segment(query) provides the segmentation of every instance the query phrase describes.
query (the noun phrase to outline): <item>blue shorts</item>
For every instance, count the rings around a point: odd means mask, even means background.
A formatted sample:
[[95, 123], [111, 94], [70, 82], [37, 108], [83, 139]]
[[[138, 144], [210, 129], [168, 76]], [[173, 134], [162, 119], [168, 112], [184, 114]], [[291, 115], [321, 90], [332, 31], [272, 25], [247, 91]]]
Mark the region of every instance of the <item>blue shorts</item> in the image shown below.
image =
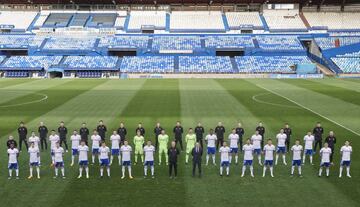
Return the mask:
[[216, 152], [216, 148], [214, 147], [208, 147], [207, 150], [207, 154], [215, 154]]
[[124, 166], [131, 166], [131, 161], [123, 161], [122, 164]]
[[222, 168], [224, 166], [228, 167], [229, 165], [229, 161], [225, 161], [221, 162], [221, 164]]
[[254, 149], [254, 153], [258, 155], [261, 154], [261, 149]]
[[273, 160], [265, 160], [264, 165], [267, 166], [273, 166]]
[[107, 166], [105, 167], [109, 166], [109, 159], [100, 159], [100, 165], [103, 166]]
[[78, 155], [78, 149], [72, 149], [72, 155]]
[[330, 166], [330, 162], [323, 162], [319, 165], [322, 167], [326, 167], [326, 168]]
[[253, 162], [253, 160], [244, 160], [243, 164], [244, 166], [248, 165], [251, 166]]
[[112, 155], [120, 155], [120, 149], [112, 149], [111, 152]]
[[55, 162], [55, 166], [56, 168], [63, 167], [64, 167], [64, 162]]
[[238, 153], [238, 148], [231, 148], [231, 153]]
[[39, 166], [39, 162], [32, 162], [31, 161], [30, 166], [36, 166], [34, 167]]
[[99, 148], [93, 148], [92, 150], [92, 154], [99, 154]]
[[341, 161], [340, 165], [343, 166], [350, 166], [351, 162], [352, 161]]
[[311, 149], [306, 149], [305, 152], [306, 155], [313, 155], [313, 150]]
[[79, 161], [79, 165], [82, 166], [88, 166], [88, 161], [86, 160], [81, 160], [83, 161]]
[[9, 163], [8, 165], [8, 169], [18, 169], [18, 164], [16, 163]]
[[286, 149], [285, 146], [283, 147], [278, 147], [277, 149], [277, 153], [284, 153], [282, 154], [286, 153]]
[[154, 165], [154, 161], [145, 161], [144, 166], [153, 166]]
[[301, 164], [301, 160], [293, 160], [292, 162], [292, 166], [300, 166]]

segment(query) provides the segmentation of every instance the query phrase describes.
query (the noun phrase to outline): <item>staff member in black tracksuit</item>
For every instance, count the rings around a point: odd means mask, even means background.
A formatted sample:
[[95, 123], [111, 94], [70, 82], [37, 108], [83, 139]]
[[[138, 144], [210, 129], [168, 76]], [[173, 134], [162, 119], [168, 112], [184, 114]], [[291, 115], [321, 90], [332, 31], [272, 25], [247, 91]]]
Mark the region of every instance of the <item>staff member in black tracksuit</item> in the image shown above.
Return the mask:
[[292, 132], [291, 128], [290, 128], [288, 123], [286, 123], [284, 129], [284, 133], [286, 134], [287, 138], [285, 142], [287, 149], [286, 153], [287, 152], [291, 152], [289, 151], [290, 149], [290, 145]]
[[244, 133], [245, 133], [244, 128], [243, 128], [241, 123], [238, 123], [238, 125], [235, 130], [236, 130], [236, 134], [238, 134], [239, 138], [240, 150], [239, 150], [241, 154], [242, 150], [243, 144], [243, 139], [242, 141], [243, 137]]
[[[170, 179], [172, 178], [176, 178], [177, 176], [177, 159], [180, 152], [177, 148], [176, 146], [176, 142], [174, 141], [171, 142], [171, 146], [168, 150], [169, 168], [169, 175]], [[174, 169], [174, 177], [172, 173]]]
[[81, 129], [80, 127], [79, 133], [81, 137], [81, 141], [84, 141], [88, 147], [89, 130], [86, 126], [86, 123], [83, 123]]
[[328, 147], [331, 148], [332, 153], [330, 155], [330, 161], [332, 165], [333, 163], [333, 156], [335, 152], [336, 137], [335, 136], [333, 131], [330, 131], [329, 134], [330, 135], [325, 138], [325, 143], [328, 143]]
[[193, 158], [193, 163], [192, 176], [194, 177], [195, 175], [196, 167], [198, 168], [199, 176], [200, 178], [202, 174], [202, 172], [201, 165], [203, 152], [203, 148], [201, 146], [199, 142], [197, 142], [194, 148], [193, 148], [191, 153]]
[[174, 135], [176, 144], [179, 143], [180, 143], [181, 150], [183, 150], [182, 137], [183, 131], [183, 127], [182, 127], [180, 122], [178, 121], [176, 124], [176, 125], [173, 130]]
[[264, 145], [264, 141], [265, 137], [264, 138], [265, 132], [265, 126], [264, 128], [262, 122], [259, 122], [258, 126], [256, 128], [256, 132], [257, 130], [262, 137], [261, 145], [261, 149], [263, 149]]
[[204, 128], [201, 123], [197, 123], [199, 124], [195, 127], [196, 141], [197, 142], [199, 142], [201, 146], [202, 149], [203, 147], [203, 142]]
[[9, 149], [11, 145], [13, 145], [15, 149], [17, 146], [17, 142], [15, 141], [13, 136], [11, 135], [10, 135], [7, 141], [7, 148]]
[[60, 141], [60, 145], [61, 147], [63, 143], [64, 143], [66, 151], [67, 153], [68, 151], [68, 147], [66, 138], [68, 131], [66, 127], [64, 126], [64, 122], [62, 122], [64, 121], [60, 122], [60, 127], [59, 125], [58, 130]]
[[323, 148], [322, 147], [322, 136], [324, 132], [324, 130], [321, 126], [321, 124], [319, 121], [316, 126], [313, 130], [313, 134], [315, 138], [314, 152], [316, 152], [316, 149], [319, 144], [319, 149]]
[[38, 127], [39, 139], [40, 137], [41, 150], [44, 150], [44, 147], [46, 151], [47, 149], [47, 141], [48, 129], [44, 124], [43, 122], [40, 122], [40, 126]]
[[142, 123], [139, 123], [137, 129], [136, 127], [135, 133], [137, 133], [137, 131], [140, 131], [140, 135], [144, 137], [145, 137], [145, 129], [142, 125]]
[[216, 148], [218, 151], [219, 147], [219, 143], [221, 147], [222, 145], [223, 147], [224, 137], [225, 132], [225, 128], [222, 123], [223, 122], [219, 122], [215, 129], [215, 133], [217, 137]]
[[121, 140], [120, 141], [120, 145], [123, 145], [125, 140], [126, 140], [127, 130], [125, 127], [123, 122], [121, 122], [119, 128], [117, 130], [118, 135], [119, 135]]
[[161, 133], [161, 132], [163, 129], [160, 124], [159, 122], [157, 123], [156, 124], [156, 125], [154, 129], [155, 139], [156, 140], [155, 144], [155, 148], [157, 151], [158, 147], [158, 143], [159, 145], [158, 141], [158, 137]]
[[99, 122], [99, 126], [98, 124], [97, 129], [98, 133], [104, 143], [106, 136], [107, 128], [104, 124], [102, 120], [100, 120]]
[[20, 152], [22, 149], [22, 143], [24, 142], [25, 145], [27, 150], [28, 150], [27, 135], [28, 132], [26, 127], [25, 126], [23, 122], [20, 122], [20, 125], [18, 129], [19, 141], [19, 148]]

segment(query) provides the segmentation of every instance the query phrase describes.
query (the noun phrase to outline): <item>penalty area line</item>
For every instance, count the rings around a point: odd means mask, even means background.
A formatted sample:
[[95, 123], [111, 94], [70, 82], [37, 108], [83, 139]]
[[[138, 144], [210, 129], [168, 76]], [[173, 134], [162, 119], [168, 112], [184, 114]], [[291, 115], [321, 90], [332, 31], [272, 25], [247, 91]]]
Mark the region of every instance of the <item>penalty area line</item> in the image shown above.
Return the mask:
[[360, 133], [353, 130], [331, 119], [309, 108], [287, 97], [283, 95], [269, 89], [264, 87], [257, 84], [255, 85], [267, 91], [285, 99], [301, 107], [302, 108], [307, 110], [329, 121], [351, 132], [357, 135], [358, 136], [360, 136]]

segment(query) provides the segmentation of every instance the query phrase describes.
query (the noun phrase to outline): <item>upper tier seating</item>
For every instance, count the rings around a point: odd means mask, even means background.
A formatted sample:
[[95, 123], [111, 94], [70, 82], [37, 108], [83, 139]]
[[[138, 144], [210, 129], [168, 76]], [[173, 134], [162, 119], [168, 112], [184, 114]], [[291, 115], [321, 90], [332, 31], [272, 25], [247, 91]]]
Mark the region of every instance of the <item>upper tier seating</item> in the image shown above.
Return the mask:
[[251, 36], [207, 36], [205, 39], [205, 47], [208, 48], [245, 48], [254, 47], [254, 45], [253, 40]]
[[226, 18], [230, 29], [239, 29], [243, 27], [247, 27], [251, 26], [255, 29], [263, 29], [263, 25], [262, 23], [258, 12], [228, 12], [224, 14], [226, 14]]
[[225, 31], [225, 28], [221, 12], [219, 11], [198, 11], [194, 12], [190, 11], [175, 11], [171, 13], [170, 22], [170, 30], [173, 31]]
[[116, 69], [118, 58], [119, 57], [105, 56], [67, 56], [63, 63], [64, 64], [66, 68], [77, 69], [82, 69], [86, 70], [93, 69], [99, 70], [97, 69], [108, 69], [106, 70], [112, 69]]
[[184, 73], [232, 73], [234, 72], [233, 67], [230, 60], [230, 57], [224, 57], [216, 56], [218, 57], [210, 56], [180, 56], [179, 59], [179, 72]]
[[339, 57], [334, 57], [330, 59], [340, 68], [340, 70], [344, 73], [360, 73], [360, 57]]
[[335, 57], [360, 57], [360, 51], [355, 52], [347, 53], [342, 55], [338, 55]]
[[174, 57], [168, 56], [125, 56], [121, 62], [120, 71], [126, 73], [173, 73], [174, 71]]
[[323, 37], [319, 38], [315, 38], [315, 41], [322, 50], [324, 50], [334, 48], [336, 47], [336, 41], [339, 40], [339, 46], [343, 46], [355, 44], [360, 43], [360, 37]]
[[132, 11], [130, 15], [129, 23], [128, 28], [129, 31], [140, 31], [143, 25], [144, 26], [154, 26], [156, 30], [157, 29], [165, 29], [166, 23], [166, 12], [164, 11]]
[[27, 30], [38, 13], [37, 12], [33, 12], [15, 11], [1, 11], [0, 14], [0, 25], [5, 25], [14, 26], [14, 29], [25, 30]]
[[147, 36], [129, 36], [123, 35], [125, 36], [108, 36], [100, 38], [99, 47], [118, 48], [147, 48], [149, 40], [149, 37]]
[[360, 13], [356, 13], [336, 12], [305, 12], [304, 15], [309, 23], [311, 27], [315, 28], [314, 29], [318, 28], [322, 28], [326, 27], [331, 30], [335, 30], [360, 29]]
[[34, 35], [0, 35], [0, 48], [23, 48], [34, 47], [38, 47], [40, 46], [44, 39], [43, 37], [39, 37]]
[[277, 35], [273, 36], [256, 36], [257, 42], [258, 40], [259, 46], [260, 48], [266, 50], [304, 50], [304, 49], [299, 40], [296, 36], [282, 36]]
[[45, 27], [64, 27], [68, 26], [69, 23], [73, 15], [73, 13], [50, 13], [50, 14], [46, 20], [43, 25]]
[[4, 62], [0, 67], [1, 69], [8, 68], [13, 70], [16, 69], [40, 69], [44, 68], [46, 69], [53, 65], [58, 65], [62, 58], [62, 56], [12, 56]]
[[298, 11], [294, 10], [265, 10], [263, 15], [268, 25], [270, 30], [307, 30], [307, 29], [304, 23], [299, 15]]
[[241, 57], [236, 57], [235, 59], [240, 73], [295, 73], [295, 70], [290, 67], [299, 64], [310, 64], [311, 60], [305, 56], [243, 56]]
[[152, 47], [154, 50], [163, 51], [167, 51], [186, 50], [193, 50], [197, 48], [201, 48], [200, 36], [155, 36], [153, 40]]
[[49, 39], [48, 39], [43, 48], [43, 49], [48, 50], [89, 50], [93, 49], [96, 40], [95, 38], [87, 37], [78, 38], [66, 37], [53, 37]]

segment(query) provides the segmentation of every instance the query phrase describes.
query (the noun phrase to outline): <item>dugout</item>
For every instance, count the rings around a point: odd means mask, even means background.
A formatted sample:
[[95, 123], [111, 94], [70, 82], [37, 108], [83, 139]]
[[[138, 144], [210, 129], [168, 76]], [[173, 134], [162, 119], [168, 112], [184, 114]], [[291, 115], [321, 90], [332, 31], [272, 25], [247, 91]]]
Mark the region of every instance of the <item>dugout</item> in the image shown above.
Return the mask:
[[233, 48], [235, 49], [219, 49], [215, 50], [216, 57], [217, 56], [228, 56], [232, 58], [236, 56], [244, 56], [245, 52], [243, 49], [237, 49]]
[[64, 70], [59, 68], [51, 68], [49, 69], [48, 70], [48, 78], [63, 78], [64, 74]]
[[27, 48], [25, 49], [0, 49], [0, 55], [9, 57], [12, 56], [27, 56], [28, 54], [28, 50]]

